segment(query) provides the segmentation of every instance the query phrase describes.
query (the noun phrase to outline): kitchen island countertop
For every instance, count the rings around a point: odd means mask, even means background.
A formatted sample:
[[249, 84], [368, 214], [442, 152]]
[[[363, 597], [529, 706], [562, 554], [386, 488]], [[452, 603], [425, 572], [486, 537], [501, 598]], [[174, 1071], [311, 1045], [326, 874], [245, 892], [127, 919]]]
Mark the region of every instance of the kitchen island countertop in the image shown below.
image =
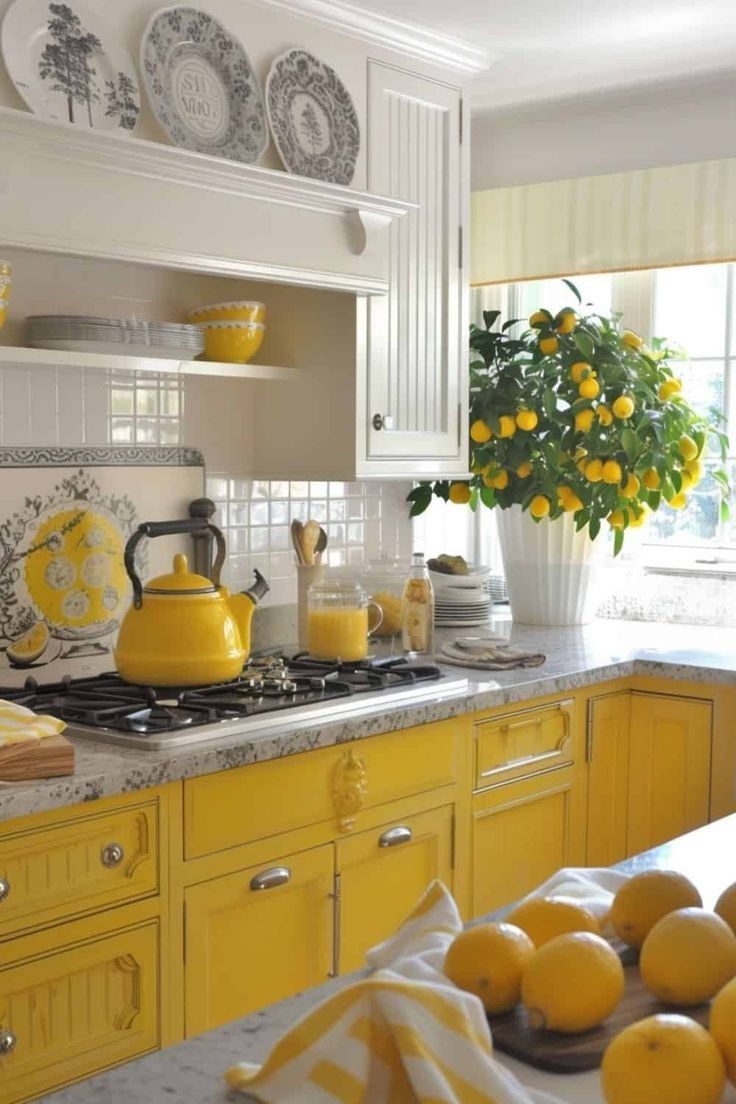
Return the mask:
[[[688, 681], [736, 684], [736, 633], [731, 629], [669, 624], [599, 620], [582, 627], [540, 628], [514, 625], [504, 619], [488, 628], [506, 634], [517, 647], [546, 654], [546, 662], [540, 667], [489, 673], [450, 665], [445, 669], [450, 678], [465, 680], [451, 696], [438, 700], [428, 699], [393, 707], [390, 695], [376, 695], [374, 710], [333, 720], [323, 709], [313, 724], [291, 727], [285, 718], [284, 731], [251, 732], [196, 744], [150, 752], [77, 739], [75, 776], [16, 784], [0, 784], [0, 821], [14, 818], [254, 763], [508, 704], [527, 701], [545, 695], [568, 692], [611, 680], [638, 675]], [[438, 630], [437, 641], [456, 638], [463, 630]], [[483, 628], [471, 630], [473, 635], [482, 635]]]
[[[250, 1098], [225, 1088], [222, 1073], [239, 1061], [263, 1061], [273, 1045], [296, 1020], [318, 1003], [355, 979], [355, 975], [329, 983], [165, 1050], [143, 1058], [46, 1097], [42, 1104], [163, 1104], [174, 1099], [179, 1104], [242, 1104]], [[736, 852], [736, 814], [697, 830], [618, 865], [617, 869], [630, 873], [654, 867], [677, 869], [691, 878], [699, 887], [706, 907], [712, 907], [732, 872], [727, 858]], [[563, 1075], [542, 1073], [500, 1056], [502, 1061], [529, 1087], [547, 1091], [572, 1104], [598, 1104], [598, 1073]], [[736, 1094], [730, 1089], [722, 1104], [733, 1104]]]

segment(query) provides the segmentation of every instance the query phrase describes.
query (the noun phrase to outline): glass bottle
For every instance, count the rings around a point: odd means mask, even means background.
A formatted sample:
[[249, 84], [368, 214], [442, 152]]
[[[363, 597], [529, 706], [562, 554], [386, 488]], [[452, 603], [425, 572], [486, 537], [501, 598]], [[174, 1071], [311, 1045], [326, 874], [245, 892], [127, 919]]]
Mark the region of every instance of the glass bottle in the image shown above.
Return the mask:
[[404, 651], [411, 654], [433, 654], [434, 618], [434, 594], [431, 579], [422, 553], [413, 553], [411, 571], [405, 585], [402, 597], [402, 643]]

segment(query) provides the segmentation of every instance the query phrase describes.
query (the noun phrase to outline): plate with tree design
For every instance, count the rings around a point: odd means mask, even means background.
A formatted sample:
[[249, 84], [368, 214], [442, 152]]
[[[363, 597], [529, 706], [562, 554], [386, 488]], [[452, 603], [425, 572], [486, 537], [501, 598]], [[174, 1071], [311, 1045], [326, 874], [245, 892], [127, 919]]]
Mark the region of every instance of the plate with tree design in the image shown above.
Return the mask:
[[261, 87], [244, 48], [214, 17], [194, 7], [174, 6], [159, 10], [153, 16], [143, 37], [141, 48], [141, 69], [150, 101], [159, 122], [176, 146], [247, 163], [254, 163], [268, 146], [268, 129]]
[[140, 109], [140, 94], [136, 72], [132, 59], [115, 32], [79, 1], [59, 2], [52, 0], [13, 0], [3, 19], [0, 43], [5, 64], [17, 90], [31, 110], [46, 117], [86, 128], [133, 131]]
[[267, 77], [266, 86], [266, 100], [271, 131], [280, 156], [288, 171], [300, 175], [346, 185], [352, 181], [360, 148], [360, 129], [357, 115], [351, 96], [334, 70], [305, 50], [292, 49], [276, 58]]

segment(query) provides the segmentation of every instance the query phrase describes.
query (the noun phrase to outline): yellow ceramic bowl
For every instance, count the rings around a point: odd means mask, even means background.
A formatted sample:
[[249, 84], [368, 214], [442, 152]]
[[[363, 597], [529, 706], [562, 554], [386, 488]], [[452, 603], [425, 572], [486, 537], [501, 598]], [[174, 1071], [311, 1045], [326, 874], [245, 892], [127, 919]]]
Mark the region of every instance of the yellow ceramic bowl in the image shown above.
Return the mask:
[[205, 347], [204, 356], [207, 360], [220, 362], [244, 364], [250, 361], [260, 348], [265, 332], [265, 326], [261, 323], [221, 320], [199, 323], [204, 333]]
[[7, 313], [8, 303], [7, 299], [0, 299], [0, 331], [3, 327], [7, 317]]
[[231, 320], [245, 322], [252, 322], [265, 323], [266, 309], [264, 303], [253, 301], [236, 301], [211, 305], [192, 309], [187, 313], [188, 320], [195, 323], [200, 323], [208, 321]]

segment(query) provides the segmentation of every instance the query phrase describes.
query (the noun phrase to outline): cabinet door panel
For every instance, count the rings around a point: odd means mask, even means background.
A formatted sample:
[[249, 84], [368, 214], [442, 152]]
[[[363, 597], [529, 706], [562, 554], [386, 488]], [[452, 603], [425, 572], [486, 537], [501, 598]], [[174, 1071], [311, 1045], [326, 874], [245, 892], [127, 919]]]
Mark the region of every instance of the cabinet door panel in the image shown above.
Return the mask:
[[332, 965], [334, 852], [331, 844], [189, 887], [185, 892], [186, 1036], [193, 1036], [326, 980]]
[[473, 799], [473, 915], [478, 916], [511, 903], [528, 893], [561, 867], [569, 864], [573, 769], [565, 768], [499, 787]]
[[629, 856], [646, 850], [707, 823], [709, 816], [710, 771], [712, 733], [712, 708], [710, 702], [662, 695], [633, 693], [631, 703], [627, 848]]
[[[393, 223], [389, 231], [390, 272], [388, 297], [374, 297], [369, 306], [365, 453], [368, 461], [412, 460], [446, 462], [455, 472], [466, 470], [466, 398], [464, 292], [461, 277], [460, 238], [463, 217], [460, 118], [461, 95], [459, 89], [371, 61], [369, 68], [369, 187], [376, 192], [417, 202], [419, 208]], [[375, 429], [374, 415], [388, 415], [394, 422], [391, 429]]]
[[340, 878], [340, 971], [347, 972], [363, 966], [365, 952], [391, 935], [408, 915], [432, 880], [439, 878], [452, 890], [452, 862], [453, 806], [445, 806], [376, 828], [337, 842], [337, 867]]
[[623, 860], [627, 854], [627, 833], [631, 694], [627, 692], [608, 695], [589, 701], [587, 750], [588, 764], [588, 805], [586, 862], [592, 866], [608, 866]]

